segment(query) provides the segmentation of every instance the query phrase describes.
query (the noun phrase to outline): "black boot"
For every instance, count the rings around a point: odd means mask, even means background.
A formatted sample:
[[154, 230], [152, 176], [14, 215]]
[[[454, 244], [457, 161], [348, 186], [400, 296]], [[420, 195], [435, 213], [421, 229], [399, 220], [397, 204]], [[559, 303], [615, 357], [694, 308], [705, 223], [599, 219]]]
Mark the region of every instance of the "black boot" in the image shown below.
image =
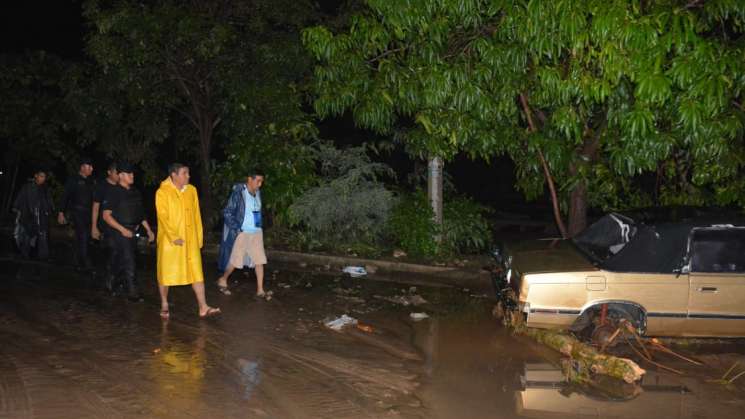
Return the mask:
[[127, 291], [128, 291], [127, 295], [128, 300], [134, 302], [140, 302], [144, 301], [141, 293], [139, 290], [136, 279], [134, 275], [127, 275]]

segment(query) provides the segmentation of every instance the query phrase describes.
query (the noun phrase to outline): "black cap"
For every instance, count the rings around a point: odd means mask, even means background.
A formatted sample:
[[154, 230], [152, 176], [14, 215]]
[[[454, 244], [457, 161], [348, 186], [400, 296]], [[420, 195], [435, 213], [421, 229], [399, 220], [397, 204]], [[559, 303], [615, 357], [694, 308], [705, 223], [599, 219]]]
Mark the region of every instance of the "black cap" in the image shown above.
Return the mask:
[[131, 163], [123, 161], [121, 161], [117, 163], [117, 171], [120, 173], [134, 173], [134, 167]]
[[89, 165], [93, 165], [93, 162], [91, 158], [86, 156], [79, 158], [79, 165], [81, 165], [81, 166], [86, 164]]

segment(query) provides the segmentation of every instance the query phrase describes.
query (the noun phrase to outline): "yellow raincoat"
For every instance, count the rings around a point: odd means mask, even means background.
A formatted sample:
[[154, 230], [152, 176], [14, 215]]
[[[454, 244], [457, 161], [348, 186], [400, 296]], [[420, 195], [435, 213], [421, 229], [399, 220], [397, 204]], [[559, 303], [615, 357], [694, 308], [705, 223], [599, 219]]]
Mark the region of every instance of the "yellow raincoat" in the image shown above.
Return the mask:
[[[157, 279], [159, 284], [167, 286], [187, 285], [204, 280], [200, 250], [203, 244], [203, 229], [196, 188], [191, 185], [187, 185], [180, 191], [168, 177], [161, 182], [160, 186], [156, 193], [156, 206], [158, 227], [157, 236]], [[178, 246], [172, 243], [179, 238], [184, 240], [184, 245]]]

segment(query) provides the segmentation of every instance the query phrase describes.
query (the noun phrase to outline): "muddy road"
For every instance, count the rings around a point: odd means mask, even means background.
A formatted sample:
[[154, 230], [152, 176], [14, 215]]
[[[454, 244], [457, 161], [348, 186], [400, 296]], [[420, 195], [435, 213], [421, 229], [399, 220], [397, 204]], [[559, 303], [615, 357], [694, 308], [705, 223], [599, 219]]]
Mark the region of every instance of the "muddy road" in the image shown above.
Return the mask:
[[[327, 273], [270, 271], [266, 282], [273, 295], [270, 301], [253, 299], [255, 284], [250, 277], [234, 273], [233, 296], [217, 294], [213, 277], [207, 276], [208, 302], [223, 309], [221, 317], [200, 321], [190, 288], [172, 288], [171, 320], [160, 321], [152, 262], [144, 261], [139, 276], [147, 297], [144, 303], [133, 303], [106, 295], [93, 279], [64, 266], [21, 262], [8, 255], [0, 260], [0, 418], [375, 418], [382, 417], [435, 418], [604, 417], [629, 418], [741, 418], [745, 404], [743, 387], [707, 382], [742, 357], [735, 346], [712, 358], [711, 374], [681, 377], [651, 370], [640, 385], [610, 393], [572, 387], [564, 382], [555, 355], [502, 329], [490, 316], [491, 302], [461, 289], [421, 287]], [[344, 315], [358, 319], [361, 324], [336, 332], [324, 327], [324, 321]], [[428, 319], [413, 321], [410, 313], [428, 313]]]

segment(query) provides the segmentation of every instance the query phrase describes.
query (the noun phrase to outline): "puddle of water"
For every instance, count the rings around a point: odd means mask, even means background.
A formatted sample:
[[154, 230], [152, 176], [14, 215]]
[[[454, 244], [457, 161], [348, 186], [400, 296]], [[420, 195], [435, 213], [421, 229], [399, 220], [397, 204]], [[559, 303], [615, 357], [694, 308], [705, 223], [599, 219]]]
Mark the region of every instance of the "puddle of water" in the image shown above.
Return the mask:
[[426, 376], [418, 394], [434, 418], [468, 417], [473, 418], [572, 418], [579, 417], [652, 419], [715, 418], [741, 418], [744, 404], [739, 393], [732, 393], [720, 386], [703, 382], [698, 379], [648, 371], [640, 383], [629, 385], [612, 380], [600, 381], [602, 385], [595, 388], [581, 387], [567, 383], [556, 358], [546, 359], [542, 349], [513, 337], [485, 315], [482, 319], [465, 321], [450, 317], [434, 319], [415, 326], [417, 344], [426, 355]]

